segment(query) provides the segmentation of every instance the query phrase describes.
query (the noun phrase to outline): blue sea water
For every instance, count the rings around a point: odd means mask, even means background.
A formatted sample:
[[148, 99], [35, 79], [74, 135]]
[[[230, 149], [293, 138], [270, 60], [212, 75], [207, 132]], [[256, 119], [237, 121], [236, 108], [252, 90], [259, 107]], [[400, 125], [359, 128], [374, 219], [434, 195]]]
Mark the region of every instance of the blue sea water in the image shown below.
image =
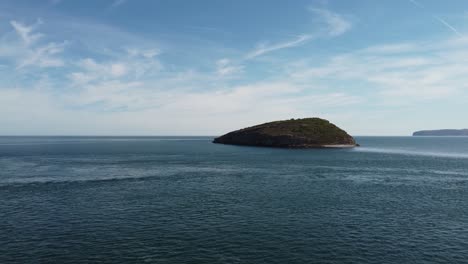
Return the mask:
[[356, 137], [362, 147], [353, 149], [322, 149], [300, 150], [245, 147], [212, 144], [209, 137], [0, 137], [0, 263], [286, 263], [468, 263], [468, 137]]

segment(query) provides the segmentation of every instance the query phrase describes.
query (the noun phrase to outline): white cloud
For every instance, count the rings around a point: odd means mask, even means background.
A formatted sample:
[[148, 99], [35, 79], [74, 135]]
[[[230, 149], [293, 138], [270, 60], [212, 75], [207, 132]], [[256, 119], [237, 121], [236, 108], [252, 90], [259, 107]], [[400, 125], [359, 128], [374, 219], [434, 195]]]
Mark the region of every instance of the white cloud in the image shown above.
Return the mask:
[[338, 14], [325, 9], [310, 7], [309, 10], [320, 17], [326, 25], [327, 27], [327, 33], [328, 35], [333, 37], [341, 35], [348, 31], [352, 28], [352, 26], [351, 22], [347, 20], [342, 16]]
[[[359, 102], [356, 96], [350, 96], [343, 93], [327, 93], [303, 96], [304, 88], [289, 82], [262, 82], [206, 91], [189, 91], [174, 87], [168, 90], [166, 86], [142, 82], [111, 81], [82, 85], [78, 90], [58, 94], [46, 89], [0, 89], [0, 134], [8, 134], [12, 127], [22, 127], [31, 134], [140, 134], [199, 134], [203, 135], [218, 134], [240, 127], [271, 120], [316, 115], [325, 107], [345, 107]], [[29, 111], [28, 104], [35, 106], [35, 111]], [[21, 103], [11, 103], [17, 100]]]
[[366, 53], [383, 54], [395, 54], [409, 52], [413, 52], [419, 48], [420, 48], [420, 45], [418, 46], [412, 43], [400, 43], [396, 44], [390, 44], [374, 46], [369, 47], [361, 50], [361, 51]]
[[82, 85], [87, 83], [93, 80], [95, 77], [89, 74], [87, 74], [83, 72], [73, 72], [68, 75], [68, 77], [74, 84], [78, 85]]
[[68, 75], [68, 78], [72, 81], [74, 85], [80, 86], [89, 82], [100, 80], [104, 80], [113, 79], [117, 77], [115, 73], [118, 73], [115, 68], [113, 73], [113, 65], [118, 65], [120, 64], [104, 63], [97, 63], [93, 58], [88, 58], [79, 60], [75, 65], [79, 67], [80, 71], [73, 72]]
[[[15, 59], [22, 70], [27, 74], [30, 69], [35, 75], [48, 75], [46, 71], [38, 72], [27, 67], [32, 66], [45, 67], [66, 65], [61, 75], [51, 75], [51, 82], [43, 82], [41, 90], [36, 82], [26, 88], [20, 85], [14, 89], [0, 88], [0, 102], [23, 99], [20, 104], [9, 103], [0, 104], [0, 134], [7, 134], [11, 127], [35, 134], [117, 134], [137, 134], [154, 132], [156, 134], [202, 134], [219, 133], [232, 127], [273, 119], [306, 116], [308, 111], [314, 112], [322, 106], [338, 107], [345, 102], [352, 103], [354, 96], [347, 100], [348, 95], [329, 92], [303, 96], [304, 88], [286, 80], [273, 80], [243, 85], [234, 85], [225, 81], [244, 72], [243, 60], [222, 59], [214, 63], [216, 74], [209, 72], [202, 73], [195, 68], [172, 68], [160, 74], [163, 67], [156, 57], [162, 52], [157, 48], [149, 48], [155, 42], [143, 42], [141, 47], [134, 43], [122, 41], [120, 47], [135, 47], [127, 50], [109, 49], [99, 55], [66, 60], [66, 56], [61, 57], [68, 42], [59, 43], [47, 42], [49, 36], [38, 32], [36, 26], [22, 25], [19, 29], [20, 43], [28, 45], [17, 45]], [[254, 57], [281, 49], [302, 45], [311, 37], [303, 35], [292, 41], [259, 47], [254, 53]], [[193, 126], [204, 120], [213, 126], [202, 127]], [[35, 111], [31, 111], [24, 104], [36, 105]], [[315, 101], [314, 106], [310, 106], [305, 97]], [[18, 42], [8, 44], [9, 49], [15, 46]], [[13, 113], [17, 113], [15, 119], [7, 116]], [[28, 126], [20, 126], [23, 121]], [[147, 120], [159, 120], [154, 123]], [[249, 118], [242, 118], [245, 113]], [[0, 54], [3, 48], [0, 44]]]
[[39, 32], [35, 32], [37, 27], [43, 23], [40, 19], [35, 25], [26, 25], [13, 20], [10, 23], [20, 39], [16, 40], [13, 40], [6, 38], [4, 42], [0, 45], [0, 56], [10, 59], [16, 63], [16, 69], [21, 69], [27, 67], [37, 67], [41, 68], [54, 67], [60, 67], [65, 64], [62, 58], [58, 55], [64, 51], [64, 49], [68, 42], [65, 41], [60, 43], [41, 41], [47, 36]]
[[331, 57], [324, 65], [317, 65], [313, 62], [309, 64], [299, 64], [289, 69], [290, 77], [298, 82], [309, 83], [327, 87], [330, 79], [335, 83], [352, 84], [360, 83], [363, 87], [358, 90], [368, 87], [372, 87], [371, 94], [383, 104], [409, 105], [420, 102], [429, 101], [440, 101], [450, 99], [465, 93], [464, 91], [468, 88], [468, 79], [465, 74], [468, 70], [468, 52], [465, 42], [460, 41], [456, 42], [451, 40], [432, 44], [420, 43], [410, 44], [406, 43], [390, 45], [375, 46]]
[[60, 44], [54, 43], [49, 43], [43, 46], [40, 46], [36, 48], [24, 51], [26, 52], [24, 58], [21, 59], [17, 67], [18, 69], [23, 68], [27, 66], [46, 67], [60, 67], [64, 65], [64, 61], [60, 58], [53, 56], [59, 53], [63, 52], [66, 42]]
[[156, 48], [150, 49], [141, 49], [131, 48], [126, 50], [130, 57], [136, 57], [140, 56], [149, 59], [155, 58], [157, 56], [161, 54], [161, 52], [160, 50]]
[[[325, 9], [316, 8], [310, 7], [308, 10], [318, 15], [320, 18], [321, 23], [325, 23], [327, 35], [334, 37], [341, 35], [348, 31], [352, 28], [351, 22], [347, 20], [342, 16], [338, 14]], [[253, 50], [248, 53], [245, 57], [245, 59], [252, 59], [265, 54], [279, 50], [284, 49], [295, 47], [302, 45], [306, 43], [313, 38], [313, 34], [303, 34], [298, 36], [294, 39], [289, 41], [273, 44], [264, 43], [260, 44]]]
[[158, 49], [150, 49], [152, 50], [147, 50], [142, 53], [145, 58], [153, 58], [161, 53], [160, 52]]
[[244, 69], [244, 66], [240, 65], [234, 65], [229, 59], [225, 58], [221, 59], [216, 62], [216, 71], [219, 76], [231, 76], [242, 73]]
[[111, 74], [116, 77], [120, 77], [126, 74], [128, 70], [127, 70], [126, 66], [122, 63], [114, 63], [116, 64], [112, 64], [110, 70]]
[[[155, 41], [141, 41], [131, 42], [134, 38], [126, 33], [102, 28], [107, 40], [103, 45], [105, 52], [90, 53], [75, 62], [68, 61], [60, 54], [64, 52], [68, 42], [59, 43], [47, 42], [48, 36], [37, 32], [37, 25], [16, 24], [12, 25], [19, 36], [17, 42], [0, 43], [0, 55], [9, 54], [26, 74], [29, 66], [48, 67], [65, 65], [70, 66], [63, 69], [66, 81], [56, 76], [49, 82], [11, 89], [0, 89], [0, 135], [14, 127], [19, 130], [61, 134], [214, 134], [265, 121], [295, 117], [318, 116], [331, 118], [352, 131], [361, 131], [355, 120], [362, 118], [378, 123], [382, 116], [389, 115], [418, 103], [424, 104], [446, 100], [455, 101], [467, 98], [468, 47], [468, 39], [458, 38], [433, 44], [410, 42], [373, 46], [335, 56], [301, 60], [302, 64], [295, 62], [282, 69], [275, 64], [276, 76], [267, 76], [264, 81], [240, 80], [243, 82], [229, 82], [249, 70], [250, 59], [276, 51], [303, 45], [312, 39], [312, 35], [302, 35], [286, 42], [260, 45], [246, 56], [232, 59], [220, 57], [219, 61], [209, 62], [210, 72], [202, 72], [195, 67], [175, 67], [171, 65], [163, 66], [159, 60], [160, 49], [154, 47]], [[338, 36], [351, 28], [342, 17], [328, 11], [319, 15], [327, 24], [327, 36]], [[118, 43], [119, 48], [112, 49], [111, 40]], [[390, 110], [369, 111], [373, 108], [381, 109], [390, 106]], [[38, 105], [33, 112], [25, 105]], [[21, 104], [10, 103], [22, 99]], [[134, 47], [122, 51], [122, 47]], [[120, 37], [112, 38], [116, 34]]]
[[31, 45], [42, 37], [43, 37], [43, 34], [39, 33], [34, 33], [34, 31], [37, 26], [38, 25], [43, 23], [39, 20], [35, 25], [29, 26], [23, 24], [19, 22], [13, 20], [9, 22], [16, 32], [21, 38], [24, 41], [25, 45]]
[[290, 41], [273, 44], [259, 44], [254, 50], [250, 52], [246, 55], [246, 59], [252, 59], [259, 56], [272, 52], [283, 49], [299, 46], [306, 43], [306, 42], [312, 38], [312, 36], [311, 35], [303, 34], [305, 35], [301, 35]]
[[147, 78], [149, 75], [157, 73], [162, 69], [162, 65], [158, 61], [151, 57], [148, 58], [141, 53], [142, 57], [139, 57], [134, 54], [128, 53], [129, 56], [122, 54], [118, 60], [113, 59], [99, 62], [91, 58], [82, 59], [75, 63], [78, 69], [67, 75], [68, 77], [76, 87], [90, 82], [106, 82], [112, 80], [125, 80], [130, 79], [137, 80], [143, 78]]

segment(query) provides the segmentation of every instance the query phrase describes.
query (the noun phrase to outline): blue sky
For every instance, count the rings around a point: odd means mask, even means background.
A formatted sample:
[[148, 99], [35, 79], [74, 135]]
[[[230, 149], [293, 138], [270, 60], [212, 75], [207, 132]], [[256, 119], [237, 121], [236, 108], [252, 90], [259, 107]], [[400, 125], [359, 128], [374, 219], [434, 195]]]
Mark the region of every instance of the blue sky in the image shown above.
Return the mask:
[[192, 1], [170, 0], [107, 0], [93, 1], [47, 0], [42, 1], [0, 0], [0, 135], [216, 135], [247, 126], [274, 120], [316, 116], [328, 119], [354, 135], [410, 135], [414, 130], [468, 127], [466, 122], [468, 91], [468, 1], [406, 0], [384, 1], [363, 0], [349, 1], [327, 0], [291, 1], [245, 0], [231, 1], [209, 0]]

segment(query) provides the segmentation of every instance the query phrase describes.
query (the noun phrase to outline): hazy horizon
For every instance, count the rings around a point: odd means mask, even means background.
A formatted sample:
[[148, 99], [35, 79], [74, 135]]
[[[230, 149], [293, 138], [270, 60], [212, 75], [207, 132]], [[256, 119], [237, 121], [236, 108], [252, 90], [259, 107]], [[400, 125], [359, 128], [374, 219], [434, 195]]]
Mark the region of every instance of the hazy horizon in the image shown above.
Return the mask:
[[410, 136], [414, 131], [438, 129], [463, 129], [466, 111], [468, 72], [468, 2], [459, 0], [444, 2], [433, 0], [404, 0], [388, 2], [365, 0], [344, 2], [335, 0], [299, 1], [150, 1], [111, 0], [95, 1], [50, 0], [45, 1], [5, 0], [0, 2], [0, 135], [11, 136], [127, 136], [211, 136], [270, 121], [308, 117], [319, 117], [327, 119], [352, 135], [371, 136]]

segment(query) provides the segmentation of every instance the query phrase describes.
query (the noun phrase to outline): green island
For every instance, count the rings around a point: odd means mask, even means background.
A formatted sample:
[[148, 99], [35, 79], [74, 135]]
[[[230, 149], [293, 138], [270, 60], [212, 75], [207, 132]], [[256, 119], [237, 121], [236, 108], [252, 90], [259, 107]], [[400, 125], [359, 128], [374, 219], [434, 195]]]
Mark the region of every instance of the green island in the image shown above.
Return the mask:
[[345, 148], [358, 146], [353, 137], [343, 130], [326, 120], [319, 118], [304, 118], [302, 119], [294, 119], [270, 122], [234, 131], [214, 139], [213, 142], [221, 144], [254, 146], [286, 148]]

